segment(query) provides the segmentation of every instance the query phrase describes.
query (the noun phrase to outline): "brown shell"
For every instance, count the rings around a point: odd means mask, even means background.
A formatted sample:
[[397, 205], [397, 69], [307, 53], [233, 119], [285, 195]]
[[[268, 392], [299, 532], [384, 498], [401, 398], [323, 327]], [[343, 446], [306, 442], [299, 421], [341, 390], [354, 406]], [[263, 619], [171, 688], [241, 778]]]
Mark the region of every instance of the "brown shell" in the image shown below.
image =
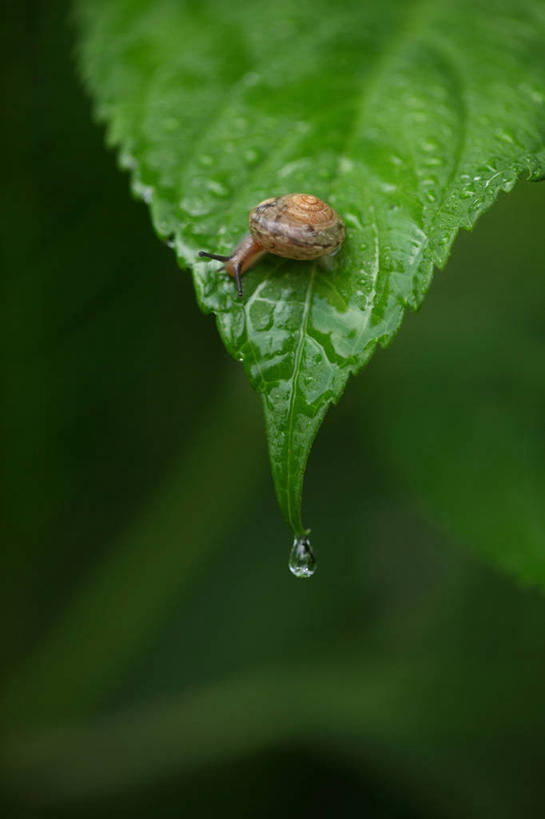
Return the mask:
[[295, 193], [267, 199], [256, 206], [249, 214], [249, 225], [252, 236], [268, 252], [281, 257], [302, 260], [308, 260], [332, 253], [343, 242], [346, 232], [344, 222], [334, 209], [313, 195]]

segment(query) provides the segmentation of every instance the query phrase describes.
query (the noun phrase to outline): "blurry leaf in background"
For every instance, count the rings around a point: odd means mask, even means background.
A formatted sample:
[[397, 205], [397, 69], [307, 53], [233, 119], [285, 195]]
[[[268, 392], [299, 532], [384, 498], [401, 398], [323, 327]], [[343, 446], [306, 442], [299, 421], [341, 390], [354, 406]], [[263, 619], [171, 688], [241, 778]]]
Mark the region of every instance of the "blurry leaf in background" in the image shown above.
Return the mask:
[[[504, 206], [494, 222], [484, 222], [481, 242], [464, 241], [455, 267], [434, 290], [435, 309], [410, 325], [400, 341], [365, 387], [380, 448], [423, 509], [452, 535], [523, 581], [545, 587], [545, 356], [543, 255], [539, 243], [528, 243], [528, 237], [542, 235], [544, 188], [526, 186], [518, 192], [512, 209]], [[489, 251], [501, 235], [502, 259]]]
[[[545, 173], [545, 10], [542, 3], [488, 0], [426, 3], [313, 0], [239, 3], [217, 0], [196, 3], [165, 0], [77, 0], [81, 68], [101, 119], [107, 123], [109, 143], [121, 149], [121, 163], [131, 170], [134, 191], [149, 203], [156, 233], [173, 243], [182, 266], [195, 263], [193, 275], [201, 309], [215, 314], [220, 334], [231, 356], [242, 361], [250, 381], [262, 394], [273, 476], [283, 515], [296, 534], [304, 531], [300, 510], [304, 471], [310, 447], [330, 403], [339, 400], [349, 375], [365, 365], [378, 343], [386, 345], [399, 327], [406, 306], [418, 307], [430, 283], [434, 265], [444, 265], [459, 227], [469, 228], [502, 190], [511, 190], [519, 175], [539, 177]], [[228, 254], [246, 230], [248, 211], [263, 199], [292, 191], [310, 192], [332, 203], [347, 222], [347, 241], [328, 272], [315, 262], [306, 264], [270, 257], [245, 277], [245, 298], [239, 301], [232, 281], [213, 264], [198, 262], [199, 249]]]
[[[2, 495], [4, 664], [2, 776], [3, 815], [20, 819], [89, 819], [117, 817], [369, 815], [375, 819], [518, 819], [543, 813], [545, 599], [535, 591], [520, 588], [475, 556], [502, 545], [502, 529], [516, 530], [515, 507], [503, 501], [491, 519], [465, 491], [460, 476], [476, 467], [514, 500], [525, 486], [530, 510], [540, 490], [538, 460], [543, 434], [530, 412], [540, 409], [542, 234], [545, 186], [522, 185], [484, 217], [479, 231], [459, 237], [448, 272], [438, 279], [423, 311], [406, 322], [396, 345], [375, 358], [364, 377], [351, 383], [319, 439], [308, 480], [308, 501], [322, 564], [311, 584], [296, 583], [286, 570], [285, 532], [271, 496], [257, 400], [193, 303], [189, 277], [150, 233], [145, 209], [131, 201], [73, 75], [63, 3], [12, 8], [13, 27], [2, 46], [10, 77], [2, 241], [6, 262], [2, 307]], [[439, 459], [450, 427], [465, 442], [464, 423], [475, 429], [475, 446], [450, 453], [454, 471]], [[499, 437], [480, 420], [492, 404]], [[520, 519], [520, 552], [534, 542]], [[456, 507], [444, 505], [447, 491], [456, 498]], [[519, 338], [520, 357], [506, 344]], [[462, 339], [475, 344], [463, 357]]]

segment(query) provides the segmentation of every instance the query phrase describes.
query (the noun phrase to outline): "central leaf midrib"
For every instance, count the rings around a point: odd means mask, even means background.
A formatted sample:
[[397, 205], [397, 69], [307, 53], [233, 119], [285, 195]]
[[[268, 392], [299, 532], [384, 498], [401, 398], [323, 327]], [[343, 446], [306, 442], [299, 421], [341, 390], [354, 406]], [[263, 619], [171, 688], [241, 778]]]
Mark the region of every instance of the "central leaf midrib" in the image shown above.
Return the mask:
[[311, 298], [315, 275], [315, 267], [313, 266], [309, 279], [305, 300], [298, 342], [296, 347], [293, 372], [291, 380], [292, 385], [289, 402], [288, 417], [287, 454], [287, 501], [288, 521], [293, 527], [292, 514], [292, 494], [290, 490], [291, 485], [292, 463], [292, 446], [294, 419], [294, 409], [297, 392], [300, 373], [300, 368], [305, 340], [307, 333], [307, 328], [310, 311]]

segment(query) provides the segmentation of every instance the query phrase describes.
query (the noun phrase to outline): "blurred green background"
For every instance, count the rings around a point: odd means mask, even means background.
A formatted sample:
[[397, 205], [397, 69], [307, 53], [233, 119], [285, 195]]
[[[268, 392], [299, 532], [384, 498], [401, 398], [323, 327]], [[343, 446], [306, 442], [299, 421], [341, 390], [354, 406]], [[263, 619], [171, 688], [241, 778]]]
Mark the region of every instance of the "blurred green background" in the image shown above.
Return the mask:
[[274, 501], [259, 400], [223, 349], [212, 322], [195, 307], [189, 272], [177, 269], [173, 253], [153, 236], [145, 206], [130, 200], [127, 176], [119, 173], [76, 77], [68, 6], [56, 0], [46, 4], [8, 4], [2, 36], [4, 136], [2, 239], [2, 492], [4, 666], [2, 791], [6, 817], [215, 816], [310, 816], [429, 817], [536, 816], [543, 812], [545, 644], [545, 599], [487, 564], [486, 556], [524, 576], [519, 544], [534, 566], [545, 567], [543, 526], [544, 438], [543, 222], [545, 186], [523, 183], [480, 221], [474, 234], [460, 235], [446, 271], [439, 273], [420, 315], [410, 315], [390, 349], [378, 354], [329, 415], [312, 453], [305, 490], [305, 519], [311, 521], [319, 568], [311, 582], [296, 581], [287, 570], [290, 537]]

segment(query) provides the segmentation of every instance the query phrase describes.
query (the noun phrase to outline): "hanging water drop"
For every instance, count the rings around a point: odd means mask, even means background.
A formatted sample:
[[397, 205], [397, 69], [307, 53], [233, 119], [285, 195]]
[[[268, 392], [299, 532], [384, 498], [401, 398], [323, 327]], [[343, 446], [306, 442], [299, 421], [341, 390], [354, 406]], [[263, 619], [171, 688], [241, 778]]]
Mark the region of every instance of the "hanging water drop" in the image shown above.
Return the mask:
[[289, 564], [289, 569], [294, 576], [300, 578], [308, 578], [312, 576], [316, 569], [316, 559], [311, 547], [309, 538], [302, 536], [297, 536], [294, 540], [290, 555]]

